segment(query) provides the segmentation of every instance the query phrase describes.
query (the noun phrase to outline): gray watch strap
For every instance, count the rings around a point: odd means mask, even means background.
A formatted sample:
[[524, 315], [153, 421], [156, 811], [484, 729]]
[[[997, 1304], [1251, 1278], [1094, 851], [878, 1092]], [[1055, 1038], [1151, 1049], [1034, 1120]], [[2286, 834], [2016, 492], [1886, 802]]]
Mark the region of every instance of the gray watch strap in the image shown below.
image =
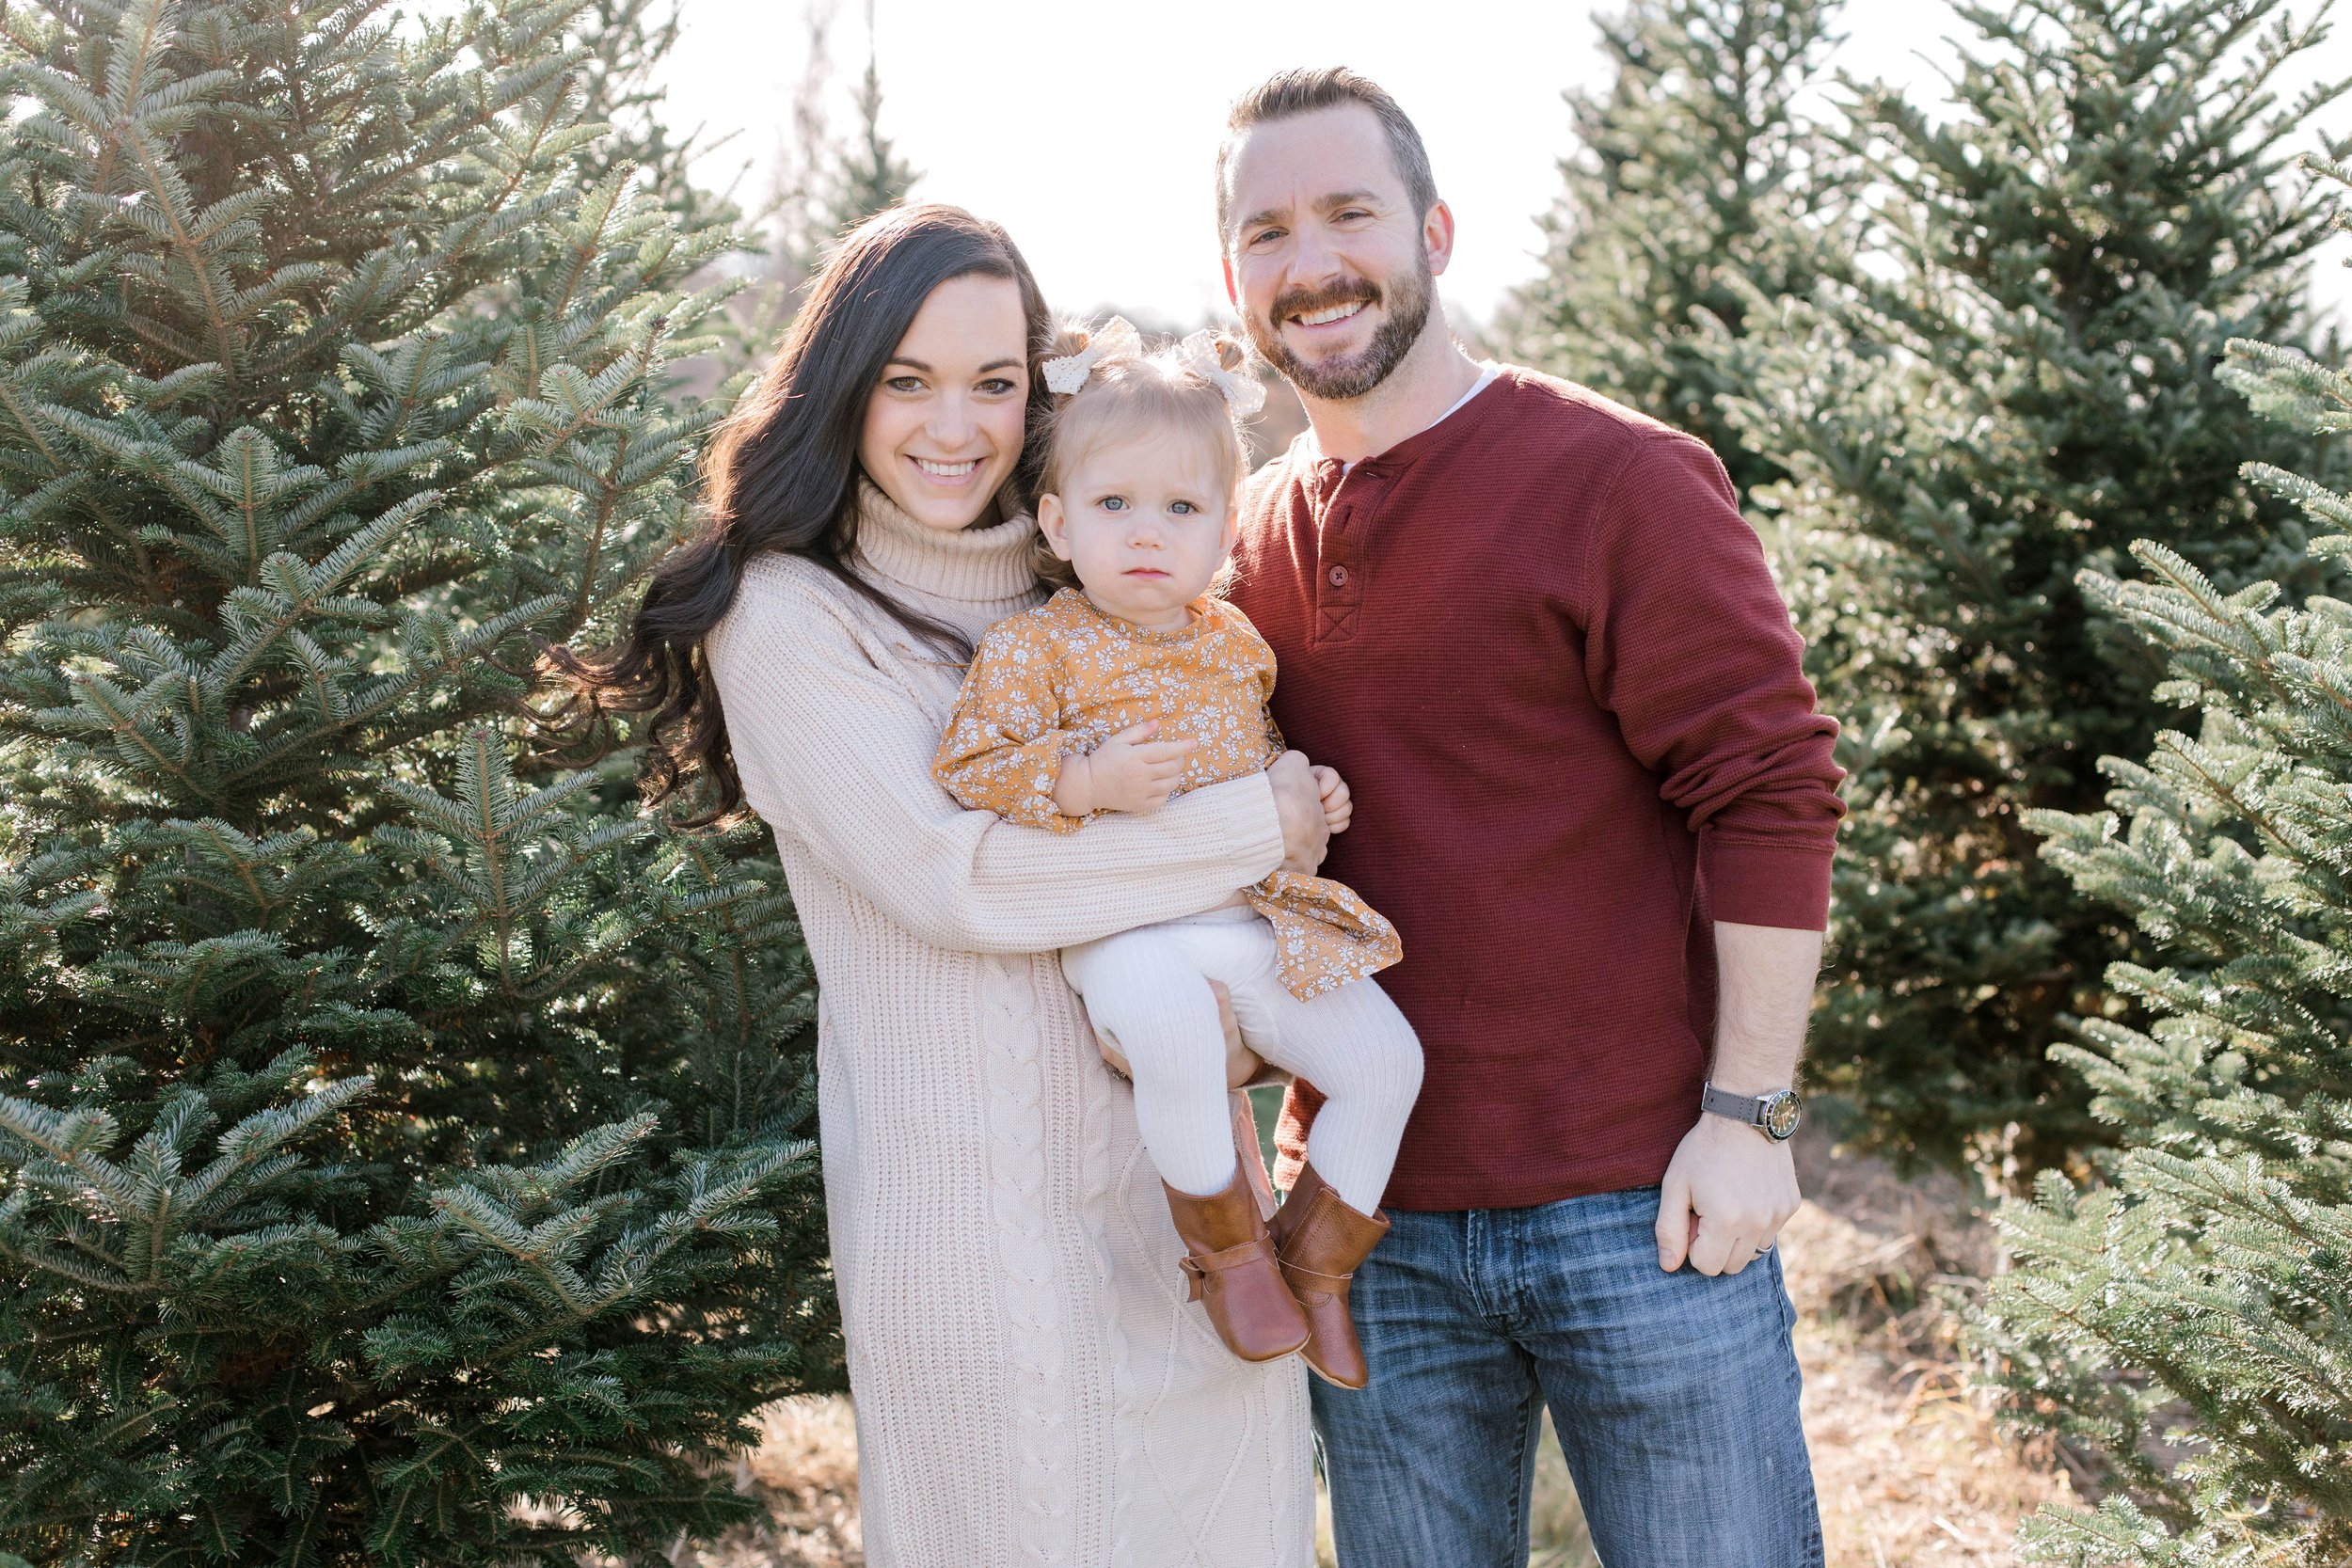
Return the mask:
[[1783, 1088], [1755, 1097], [1722, 1091], [1708, 1082], [1702, 1085], [1702, 1111], [1743, 1123], [1775, 1143], [1786, 1143], [1796, 1132], [1803, 1114], [1803, 1101], [1793, 1089]]
[[1703, 1085], [1701, 1105], [1704, 1112], [1725, 1117], [1760, 1130], [1764, 1128], [1765, 1105], [1770, 1096], [1745, 1096], [1719, 1089], [1710, 1084]]

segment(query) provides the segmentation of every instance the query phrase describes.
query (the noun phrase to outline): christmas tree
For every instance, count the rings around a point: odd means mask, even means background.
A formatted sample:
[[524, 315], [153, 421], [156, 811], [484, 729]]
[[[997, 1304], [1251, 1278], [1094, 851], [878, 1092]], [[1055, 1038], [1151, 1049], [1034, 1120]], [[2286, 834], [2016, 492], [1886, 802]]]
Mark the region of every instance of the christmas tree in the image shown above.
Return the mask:
[[[2167, 700], [2201, 710], [2195, 735], [2166, 730], [2142, 763], [2108, 758], [2110, 813], [2033, 815], [2049, 860], [2085, 894], [2128, 913], [2163, 966], [2117, 963], [2107, 983], [2153, 1019], [2145, 1029], [2097, 1017], [2053, 1056], [2086, 1079], [2122, 1147], [2099, 1186], [2081, 1192], [2054, 1173], [2000, 1216], [2018, 1266], [1994, 1290], [1983, 1336], [2001, 1357], [2018, 1418], [2097, 1456], [2123, 1491], [2094, 1513], [2044, 1514], [2026, 1530], [2038, 1560], [2076, 1564], [2339, 1564], [2352, 1560], [2352, 990], [2345, 983], [2352, 947], [2352, 604], [2321, 594], [2296, 598], [2269, 581], [2227, 594], [2175, 548], [2145, 542], [2133, 550], [2149, 575], [2132, 581], [2089, 573], [2084, 590], [2102, 609], [2140, 631], [2169, 657]], [[2223, 375], [2264, 413], [2309, 435], [2352, 432], [2352, 378], [2289, 349], [2235, 342]], [[2323, 561], [2352, 552], [2352, 492], [2260, 464], [2248, 476], [2317, 525], [2309, 551]]]
[[793, 97], [789, 135], [777, 150], [768, 216], [773, 238], [769, 260], [772, 275], [790, 292], [798, 289], [832, 253], [843, 234], [871, 215], [903, 202], [921, 175], [898, 152], [880, 126], [883, 99], [879, 72], [873, 10], [869, 3], [866, 12], [868, 55], [865, 71], [848, 99], [855, 119], [846, 133], [835, 124], [837, 87], [831, 45], [834, 20], [829, 10], [813, 8], [805, 19], [804, 72]]
[[631, 756], [559, 760], [534, 736], [535, 640], [608, 637], [636, 578], [683, 527], [698, 441], [718, 405], [670, 405], [660, 389], [723, 297], [679, 282], [729, 241], [722, 229], [681, 226], [626, 167], [601, 169], [580, 94], [596, 52], [571, 0], [497, 0], [418, 24], [368, 0], [63, 0], [0, 11], [9, 135], [0, 145], [0, 1549], [40, 1562], [550, 1563], [662, 1548], [745, 1513], [720, 1465], [759, 1403], [838, 1377], [803, 1080], [814, 999], [780, 878], [746, 837], [683, 836], [637, 810]]
[[606, 130], [576, 154], [589, 181], [625, 167], [689, 230], [739, 225], [744, 217], [730, 192], [712, 193], [691, 178], [691, 166], [731, 140], [731, 135], [707, 136], [700, 125], [678, 136], [666, 120], [667, 92], [658, 76], [659, 66], [677, 42], [683, 28], [683, 0], [592, 0], [573, 24], [588, 52], [577, 74], [581, 119], [605, 125]]
[[1741, 446], [1717, 402], [1733, 385], [1710, 334], [1740, 335], [1756, 298], [1809, 293], [1830, 253], [1847, 190], [1826, 173], [1833, 149], [1798, 112], [1795, 101], [1820, 74], [1830, 46], [1834, 0], [1645, 0], [1600, 25], [1601, 46], [1614, 71], [1605, 94], [1571, 90], [1566, 96], [1581, 152], [1561, 164], [1565, 189], [1546, 222], [1542, 274], [1505, 302], [1497, 333], [1516, 356], [1708, 440], [1742, 491], [1781, 475], [1778, 467]]
[[1955, 77], [1948, 119], [1876, 87], [1851, 93], [1846, 139], [1878, 203], [1856, 265], [1724, 343], [1737, 436], [1790, 475], [1755, 495], [1825, 709], [1844, 721], [1850, 817], [1841, 840], [1832, 950], [1813, 1034], [1814, 1075], [1863, 1101], [1877, 1143], [2019, 1178], [2099, 1137], [2075, 1074], [2044, 1056], [2070, 1019], [2105, 1013], [2101, 974], [2122, 930], [2036, 853], [2025, 811], [2096, 809], [2100, 756], [2140, 754], [2174, 708], [2154, 688], [2156, 657], [2082, 597], [2077, 571], [2115, 565], [2135, 538], [2160, 542], [2226, 586], [2269, 577], [2301, 589], [2318, 580], [2291, 512], [2256, 495], [2237, 475], [2248, 457], [2314, 474], [2321, 459], [2305, 433], [2262, 425], [2213, 372], [2230, 337], [2311, 346], [2304, 272], [2324, 220], [2280, 189], [2299, 125], [2341, 83], [2280, 105], [2270, 86], [2280, 68], [2326, 37], [2318, 21], [2291, 22], [2278, 0], [2157, 0], [2127, 6], [2053, 0], [2029, 7], [1961, 8], [1977, 34]]
[[872, 0], [868, 0], [866, 15], [869, 49], [867, 63], [854, 96], [857, 128], [843, 147], [821, 213], [832, 220], [836, 237], [872, 214], [902, 202], [920, 174], [897, 152], [894, 142], [881, 132], [883, 98], [879, 76]]

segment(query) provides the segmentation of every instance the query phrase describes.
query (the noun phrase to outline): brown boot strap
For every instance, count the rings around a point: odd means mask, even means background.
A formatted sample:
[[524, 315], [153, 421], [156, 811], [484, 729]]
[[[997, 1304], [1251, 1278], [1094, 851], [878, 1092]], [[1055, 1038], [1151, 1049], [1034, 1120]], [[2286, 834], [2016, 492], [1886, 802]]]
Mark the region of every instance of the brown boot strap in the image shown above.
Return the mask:
[[1308, 1268], [1300, 1264], [1283, 1259], [1282, 1266], [1286, 1273], [1301, 1275], [1313, 1280], [1328, 1282], [1332, 1287], [1346, 1287], [1352, 1280], [1352, 1272], [1343, 1274], [1332, 1274]]
[[1275, 1260], [1270, 1240], [1261, 1237], [1235, 1246], [1210, 1253], [1188, 1255], [1180, 1260], [1180, 1268], [1188, 1277], [1190, 1284], [1189, 1301], [1201, 1300], [1207, 1275], [1238, 1267], [1261, 1258], [1270, 1261]]

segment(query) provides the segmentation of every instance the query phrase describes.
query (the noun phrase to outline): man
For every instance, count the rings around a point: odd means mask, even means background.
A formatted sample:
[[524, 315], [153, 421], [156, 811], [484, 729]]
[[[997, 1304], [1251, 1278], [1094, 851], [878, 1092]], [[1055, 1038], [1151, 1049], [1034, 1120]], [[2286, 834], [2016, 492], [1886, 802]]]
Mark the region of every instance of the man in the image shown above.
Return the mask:
[[[1375, 83], [1333, 69], [1279, 74], [1238, 101], [1217, 165], [1227, 291], [1257, 349], [1298, 388], [1311, 428], [1255, 480], [1243, 521], [1234, 594], [1279, 656], [1277, 717], [1292, 743], [1356, 784], [1355, 822], [1325, 865], [1398, 924], [1406, 958], [1380, 979], [1421, 1033], [1427, 1078], [1384, 1204], [1393, 1227], [1351, 1283], [1371, 1386], [1314, 1388], [1343, 1568], [1477, 1568], [1526, 1560], [1526, 1513], [1540, 1409], [1550, 1407], [1601, 1558], [1614, 1568], [1794, 1568], [1823, 1557], [1774, 1235], [1795, 1208], [1792, 1083], [1821, 944], [1841, 777], [1784, 607], [1718, 462], [1700, 443], [1570, 384], [1467, 358], [1433, 302], [1455, 233], [1412, 123]], [[1283, 1174], [1295, 1177], [1315, 1096], [1302, 1083], [1285, 1111]]]

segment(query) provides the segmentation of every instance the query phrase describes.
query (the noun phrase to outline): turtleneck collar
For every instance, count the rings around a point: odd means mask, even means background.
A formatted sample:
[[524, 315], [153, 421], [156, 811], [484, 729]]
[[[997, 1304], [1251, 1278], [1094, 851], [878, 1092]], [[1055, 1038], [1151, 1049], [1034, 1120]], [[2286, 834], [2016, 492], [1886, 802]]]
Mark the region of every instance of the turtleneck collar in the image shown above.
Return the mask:
[[1000, 603], [1028, 594], [1036, 588], [1029, 546], [1036, 531], [1033, 518], [1024, 512], [998, 523], [979, 523], [953, 532], [931, 529], [915, 520], [862, 472], [857, 477], [858, 521], [855, 551], [861, 564], [873, 575], [934, 598], [977, 603]]

